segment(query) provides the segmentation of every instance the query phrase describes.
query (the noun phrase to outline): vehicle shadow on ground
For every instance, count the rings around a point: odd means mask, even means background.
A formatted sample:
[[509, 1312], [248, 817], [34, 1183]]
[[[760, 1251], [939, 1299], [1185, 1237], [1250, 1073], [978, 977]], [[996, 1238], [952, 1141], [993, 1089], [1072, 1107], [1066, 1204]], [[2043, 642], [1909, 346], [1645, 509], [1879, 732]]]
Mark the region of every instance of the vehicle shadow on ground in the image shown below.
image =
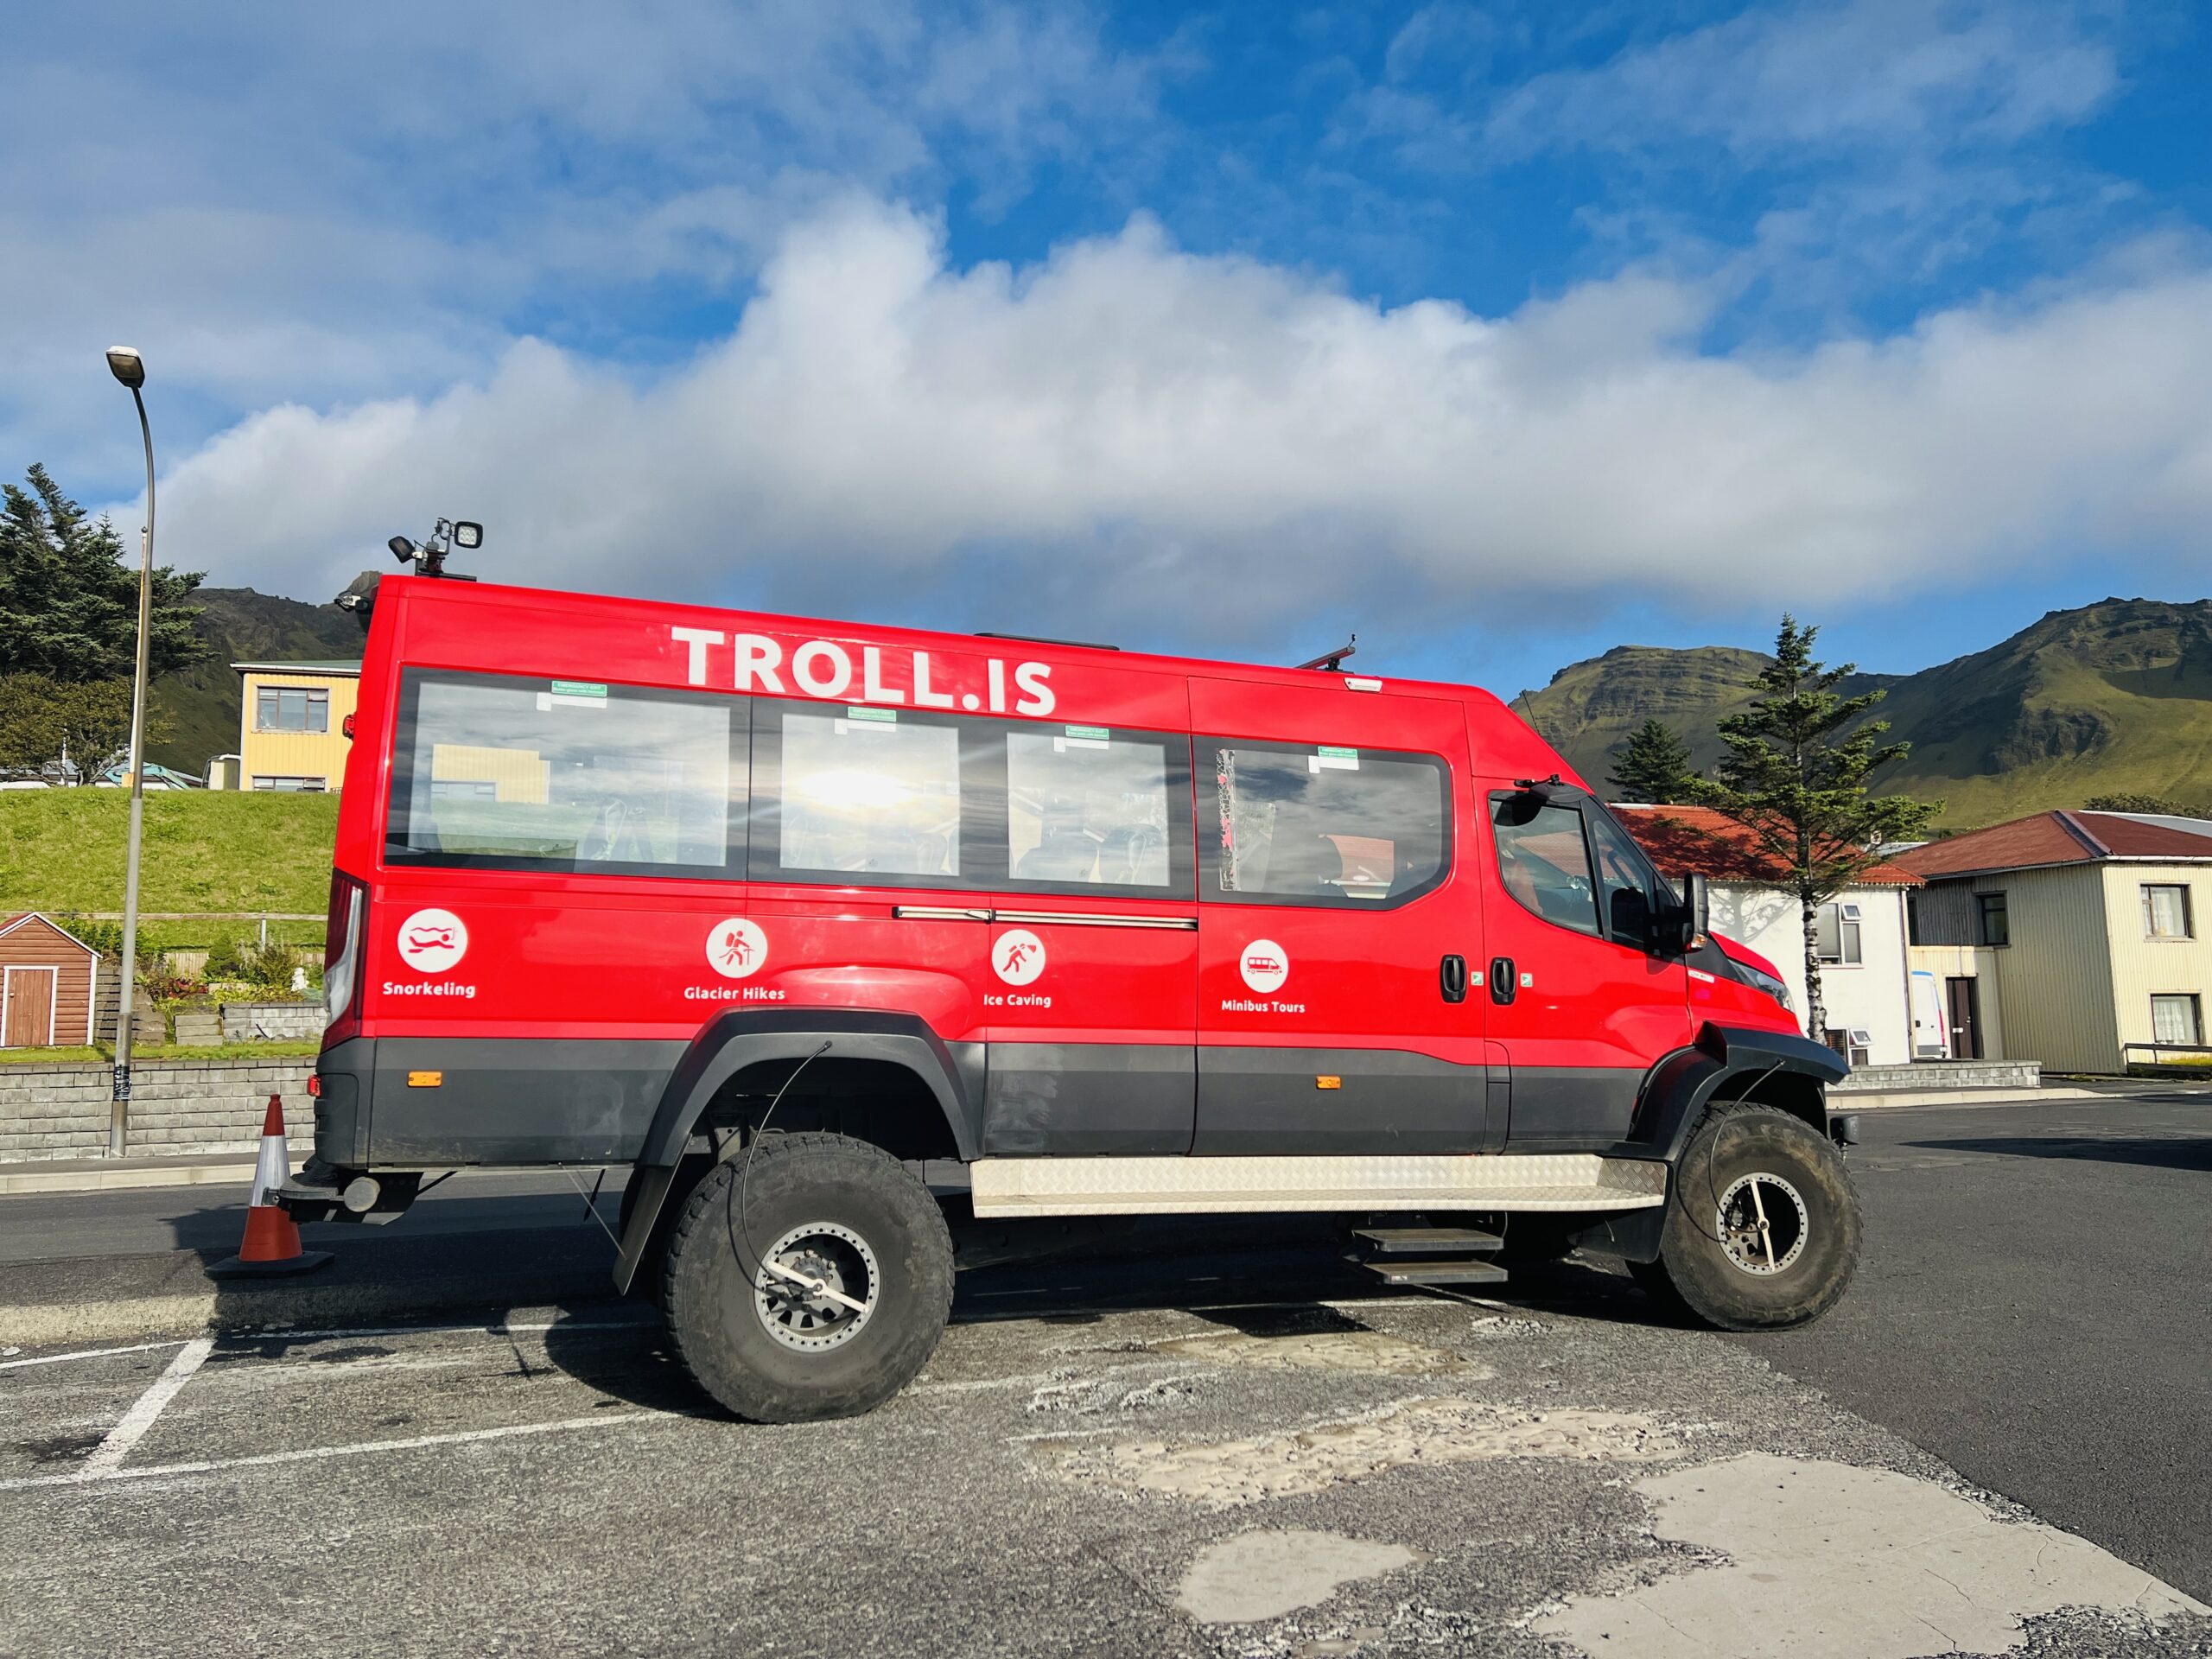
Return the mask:
[[1921, 1141], [1906, 1143], [1915, 1147], [1988, 1154], [1994, 1155], [2115, 1162], [2196, 1172], [2212, 1172], [2212, 1136], [2131, 1137], [2022, 1135], [2005, 1137], [1978, 1137]]

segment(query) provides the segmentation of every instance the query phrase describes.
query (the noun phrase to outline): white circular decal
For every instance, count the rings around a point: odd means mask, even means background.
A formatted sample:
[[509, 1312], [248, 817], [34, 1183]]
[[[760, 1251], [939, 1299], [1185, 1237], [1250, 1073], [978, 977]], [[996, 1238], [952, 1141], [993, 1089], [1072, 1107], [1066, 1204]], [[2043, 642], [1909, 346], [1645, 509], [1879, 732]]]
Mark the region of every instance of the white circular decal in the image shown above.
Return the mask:
[[716, 922], [709, 931], [706, 945], [706, 958], [716, 972], [728, 978], [741, 979], [752, 976], [764, 965], [768, 949], [767, 937], [758, 925], [747, 918], [733, 917]]
[[1014, 929], [999, 935], [991, 946], [991, 963], [994, 970], [1003, 982], [1014, 986], [1027, 986], [1041, 976], [1046, 963], [1046, 953], [1041, 938], [1027, 930]]
[[409, 967], [427, 976], [445, 973], [461, 961], [468, 944], [467, 930], [459, 917], [448, 910], [433, 908], [415, 912], [400, 926], [397, 941], [400, 956]]
[[1280, 945], [1272, 940], [1261, 939], [1253, 941], [1245, 947], [1239, 958], [1240, 972], [1244, 982], [1254, 993], [1270, 994], [1281, 988], [1287, 978], [1289, 968], [1287, 954]]

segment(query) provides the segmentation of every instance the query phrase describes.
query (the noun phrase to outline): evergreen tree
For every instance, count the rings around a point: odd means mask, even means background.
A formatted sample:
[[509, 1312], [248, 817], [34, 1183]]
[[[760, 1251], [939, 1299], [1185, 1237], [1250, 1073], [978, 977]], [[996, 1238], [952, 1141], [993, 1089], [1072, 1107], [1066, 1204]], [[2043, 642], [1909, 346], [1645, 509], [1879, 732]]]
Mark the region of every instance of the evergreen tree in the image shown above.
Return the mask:
[[2202, 816], [2203, 809], [2192, 807], [2167, 798], [2136, 792], [2120, 792], [2090, 797], [2082, 803], [2082, 810], [2187, 817]]
[[1878, 742], [1889, 723], [1861, 718], [1886, 696], [1880, 689], [1845, 698], [1833, 689], [1855, 671], [1855, 664], [1829, 669], [1811, 655], [1818, 630], [1783, 615], [1772, 663], [1748, 684], [1759, 693], [1747, 710], [1721, 718], [1718, 728], [1727, 750], [1719, 765], [1718, 782], [1702, 787], [1703, 798], [1748, 829], [1760, 847], [1786, 872], [1785, 883], [1801, 904], [1808, 993], [1807, 1032], [1815, 1040], [1824, 1039], [1826, 1016], [1817, 947], [1817, 909], [1879, 861], [1881, 843], [1919, 836], [1941, 804], [1869, 794], [1870, 775], [1906, 753], [1909, 744]]
[[1631, 735], [1610, 773], [1611, 798], [1615, 801], [1662, 804], [1696, 801], [1700, 780], [1692, 766], [1689, 747], [1665, 724], [1655, 718], [1647, 720]]
[[[32, 672], [66, 684], [129, 678], [134, 675], [139, 583], [136, 556], [125, 561], [124, 545], [107, 519], [91, 520], [40, 466], [30, 466], [27, 489], [7, 484], [0, 521], [0, 674]], [[198, 611], [185, 603], [202, 576], [158, 566], [151, 580], [150, 672], [156, 675], [190, 664], [207, 654], [192, 626]]]

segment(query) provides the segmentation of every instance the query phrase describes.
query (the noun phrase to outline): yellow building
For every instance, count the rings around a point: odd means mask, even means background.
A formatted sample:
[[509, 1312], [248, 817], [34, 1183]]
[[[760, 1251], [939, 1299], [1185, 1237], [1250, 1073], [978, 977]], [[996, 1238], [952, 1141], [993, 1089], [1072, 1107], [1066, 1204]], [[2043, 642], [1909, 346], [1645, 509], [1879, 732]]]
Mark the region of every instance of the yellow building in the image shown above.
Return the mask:
[[1915, 967], [1941, 976], [1954, 1056], [1994, 1057], [1999, 1032], [2005, 1058], [2040, 1060], [2048, 1071], [2117, 1074], [2132, 1061], [2200, 1057], [2208, 1052], [2207, 1001], [2212, 1001], [2212, 821], [2152, 814], [2052, 810], [1900, 852], [1895, 861], [1926, 879], [1912, 906]]
[[[341, 786], [349, 742], [342, 729], [356, 709], [360, 665], [357, 661], [327, 660], [292, 662], [237, 662], [232, 667], [242, 676], [241, 737], [235, 766], [221, 767], [229, 787], [268, 791], [338, 791]], [[210, 766], [211, 785], [218, 768]]]

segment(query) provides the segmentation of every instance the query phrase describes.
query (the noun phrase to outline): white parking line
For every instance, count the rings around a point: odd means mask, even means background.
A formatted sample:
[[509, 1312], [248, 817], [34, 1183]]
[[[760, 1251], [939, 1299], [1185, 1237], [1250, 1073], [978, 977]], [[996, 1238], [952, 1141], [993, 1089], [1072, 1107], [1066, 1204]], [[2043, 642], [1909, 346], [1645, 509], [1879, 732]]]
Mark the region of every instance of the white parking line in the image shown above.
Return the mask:
[[165, 1408], [200, 1368], [213, 1348], [213, 1338], [203, 1337], [188, 1343], [160, 1376], [92, 1452], [79, 1476], [89, 1479], [112, 1474], [123, 1460], [151, 1428]]
[[631, 1412], [403, 1439], [258, 1454], [232, 1459], [181, 1462], [124, 1469], [110, 1466], [98, 1471], [88, 1466], [67, 1474], [0, 1480], [0, 1492], [52, 1486], [105, 1484], [118, 1481], [189, 1475], [470, 1443], [642, 1422], [692, 1421], [688, 1414], [667, 1412]]
[[223, 1333], [218, 1340], [232, 1344], [254, 1344], [277, 1341], [297, 1342], [448, 1334], [481, 1334], [495, 1336], [553, 1332], [587, 1332], [651, 1329], [662, 1323], [657, 1319], [605, 1321], [563, 1320], [532, 1322], [437, 1325], [397, 1325], [337, 1329], [306, 1329], [276, 1328], [257, 1331], [234, 1331]]
[[24, 1358], [0, 1361], [0, 1370], [45, 1365], [75, 1360], [152, 1351], [186, 1345], [189, 1339], [179, 1338], [97, 1350], [81, 1351]]

